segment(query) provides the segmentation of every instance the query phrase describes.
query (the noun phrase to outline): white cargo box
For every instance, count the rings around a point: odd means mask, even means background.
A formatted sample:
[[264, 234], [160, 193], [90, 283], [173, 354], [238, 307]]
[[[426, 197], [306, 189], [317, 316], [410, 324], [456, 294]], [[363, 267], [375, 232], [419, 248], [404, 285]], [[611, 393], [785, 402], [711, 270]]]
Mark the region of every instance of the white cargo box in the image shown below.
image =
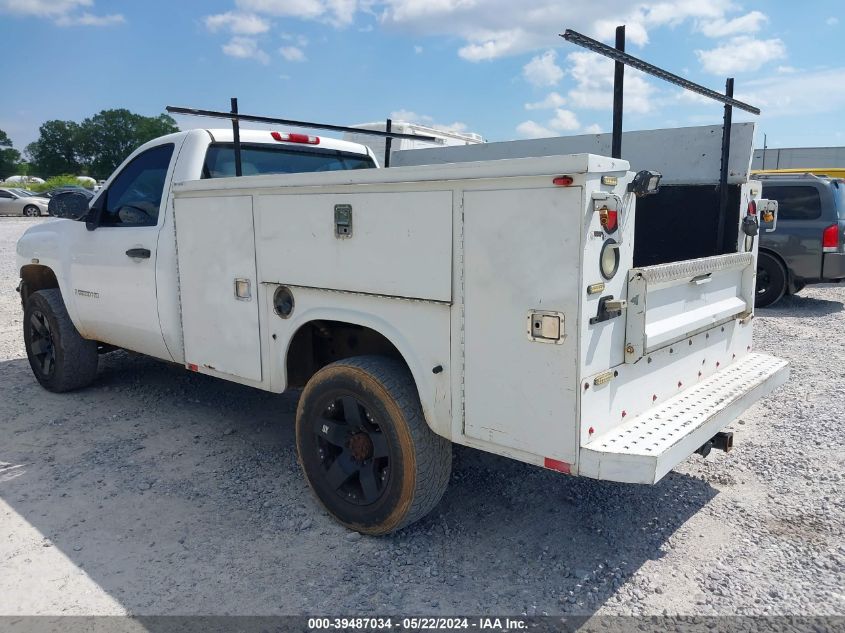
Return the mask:
[[[298, 331], [312, 323], [341, 322], [384, 336], [411, 368], [429, 427], [450, 440], [570, 473], [640, 483], [653, 483], [727, 424], [739, 412], [787, 378], [784, 362], [751, 352], [756, 243], [751, 245], [739, 237], [737, 213], [728, 233], [727, 250], [688, 261], [635, 265], [636, 200], [626, 189], [633, 176], [627, 162], [590, 153], [348, 172], [247, 177], [182, 183], [176, 186], [175, 215], [186, 364], [199, 371], [279, 392], [289, 385], [288, 354]], [[273, 295], [282, 286], [291, 292], [297, 308], [283, 319], [274, 310]], [[609, 246], [618, 253], [617, 270], [604, 276], [599, 263]], [[737, 185], [733, 201], [742, 208], [759, 190]], [[618, 228], [608, 232], [600, 218], [610, 208], [618, 216]], [[614, 300], [623, 302], [611, 315], [604, 307]]]

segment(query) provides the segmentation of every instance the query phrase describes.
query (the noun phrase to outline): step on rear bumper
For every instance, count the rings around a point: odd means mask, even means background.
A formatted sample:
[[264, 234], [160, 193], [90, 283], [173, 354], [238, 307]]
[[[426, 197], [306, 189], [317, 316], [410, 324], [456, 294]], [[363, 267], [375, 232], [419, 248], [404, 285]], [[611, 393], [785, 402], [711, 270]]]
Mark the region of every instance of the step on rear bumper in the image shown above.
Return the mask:
[[655, 483], [754, 403], [787, 381], [790, 372], [787, 361], [764, 354], [752, 353], [670, 399], [623, 424], [581, 448], [578, 473], [591, 478], [631, 483]]

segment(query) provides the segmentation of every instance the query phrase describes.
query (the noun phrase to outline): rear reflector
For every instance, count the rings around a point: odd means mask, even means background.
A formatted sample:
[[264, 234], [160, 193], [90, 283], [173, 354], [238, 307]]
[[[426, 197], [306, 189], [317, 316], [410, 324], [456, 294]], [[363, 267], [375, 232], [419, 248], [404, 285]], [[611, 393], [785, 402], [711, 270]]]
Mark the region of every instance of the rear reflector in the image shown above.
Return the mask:
[[757, 206], [755, 200], [750, 200], [748, 206], [748, 210], [747, 208], [748, 215], [756, 215], [757, 213]]
[[571, 465], [565, 462], [556, 460], [549, 458], [544, 458], [544, 466], [545, 468], [553, 470], [567, 474], [571, 474]]
[[197, 364], [189, 363], [187, 366], [190, 371], [198, 372], [198, 366]]
[[837, 223], [826, 228], [823, 233], [823, 245], [824, 249], [831, 249], [836, 250], [839, 246], [839, 226]]
[[313, 144], [315, 145], [320, 143], [320, 138], [303, 134], [297, 134], [293, 133], [289, 134], [285, 134], [273, 131], [271, 135], [273, 139], [279, 142], [285, 142], [305, 144]]
[[573, 178], [570, 176], [560, 176], [553, 179], [553, 184], [557, 186], [569, 186], [573, 184]]

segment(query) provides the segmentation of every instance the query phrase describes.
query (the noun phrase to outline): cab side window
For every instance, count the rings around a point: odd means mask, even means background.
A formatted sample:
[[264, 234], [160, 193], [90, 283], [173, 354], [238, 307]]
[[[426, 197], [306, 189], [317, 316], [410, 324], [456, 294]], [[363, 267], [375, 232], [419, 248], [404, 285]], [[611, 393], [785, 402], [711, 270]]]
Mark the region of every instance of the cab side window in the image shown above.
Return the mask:
[[820, 194], [817, 188], [810, 186], [774, 186], [764, 185], [763, 196], [767, 198], [777, 200], [779, 205], [778, 214], [779, 220], [810, 220], [820, 218], [822, 211]]
[[134, 158], [113, 181], [107, 190], [100, 222], [101, 226], [156, 226], [165, 186], [166, 177], [174, 149], [174, 144], [164, 144], [150, 149]]

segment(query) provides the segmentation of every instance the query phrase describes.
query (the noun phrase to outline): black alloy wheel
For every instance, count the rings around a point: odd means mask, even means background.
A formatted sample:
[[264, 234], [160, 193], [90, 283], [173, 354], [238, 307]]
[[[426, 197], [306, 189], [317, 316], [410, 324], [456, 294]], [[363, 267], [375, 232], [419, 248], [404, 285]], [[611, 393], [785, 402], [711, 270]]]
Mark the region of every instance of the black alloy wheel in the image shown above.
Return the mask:
[[52, 376], [55, 368], [55, 363], [56, 357], [52, 331], [48, 320], [44, 314], [38, 310], [33, 310], [30, 314], [29, 324], [30, 346], [35, 363], [43, 378], [48, 379]]
[[332, 398], [319, 417], [315, 418], [313, 431], [315, 435], [319, 460], [325, 472], [326, 481], [336, 494], [348, 502], [358, 505], [367, 505], [377, 502], [386, 490], [390, 475], [390, 453], [388, 441], [374, 416], [363, 403], [351, 395], [339, 395]]

